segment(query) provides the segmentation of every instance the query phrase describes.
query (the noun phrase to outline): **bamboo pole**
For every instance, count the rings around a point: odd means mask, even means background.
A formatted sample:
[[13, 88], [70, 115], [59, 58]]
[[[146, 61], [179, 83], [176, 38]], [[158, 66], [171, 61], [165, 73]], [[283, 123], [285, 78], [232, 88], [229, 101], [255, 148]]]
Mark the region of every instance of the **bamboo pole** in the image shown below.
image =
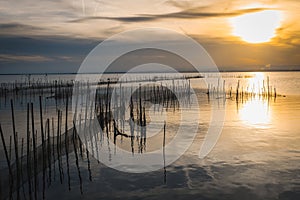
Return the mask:
[[65, 118], [65, 151], [66, 155], [67, 167], [68, 185], [68, 189], [71, 190], [70, 184], [70, 180], [69, 165], [69, 157], [68, 153], [69, 149], [68, 144], [68, 95], [66, 98], [66, 103]]
[[47, 153], [48, 161], [48, 165], [49, 175], [48, 173], [49, 181], [49, 185], [51, 185], [52, 177], [51, 159], [51, 145], [50, 130], [50, 121], [48, 117], [47, 120], [47, 127], [46, 125], [47, 129], [47, 136], [48, 140], [46, 141], [48, 141], [47, 146]]
[[34, 123], [34, 116], [33, 107], [33, 103], [31, 103], [31, 115], [32, 121], [31, 119], [32, 123], [32, 131], [33, 147], [34, 163], [34, 181], [35, 187], [34, 185], [35, 200], [37, 200], [37, 184], [38, 186], [37, 179], [37, 163], [36, 146], [35, 132]]
[[163, 142], [163, 157], [164, 171], [164, 182], [166, 185], [166, 170], [165, 155], [165, 142], [166, 128], [166, 123], [164, 120], [164, 127]]
[[29, 199], [31, 200], [32, 199], [32, 195], [31, 191], [32, 193], [31, 184], [31, 156], [30, 151], [31, 153], [30, 142], [30, 128], [29, 126], [30, 122], [30, 118], [29, 114], [30, 112], [29, 103], [27, 103], [27, 173], [28, 183], [28, 187]]
[[45, 161], [45, 146], [44, 142], [45, 144], [44, 133], [43, 120], [42, 101], [41, 96], [39, 96], [40, 115], [40, 124], [41, 132], [42, 148], [42, 163], [43, 171], [42, 169], [43, 186], [42, 184], [43, 189], [42, 196], [44, 200], [45, 198], [45, 167], [46, 169], [45, 164], [46, 164]]
[[20, 177], [20, 168], [19, 163], [18, 146], [18, 142], [17, 135], [15, 127], [15, 123], [14, 110], [13, 101], [11, 98], [11, 110], [12, 116], [13, 132], [14, 140], [15, 152], [15, 156], [17, 172], [17, 185], [16, 183], [17, 191], [17, 199], [21, 198], [20, 197], [19, 189]]
[[10, 159], [8, 154], [6, 145], [5, 140], [4, 138], [2, 128], [0, 123], [0, 130], [1, 138], [4, 150], [7, 163], [9, 171], [10, 179], [9, 177], [10, 191], [10, 198], [12, 194], [13, 178], [13, 174], [12, 172]]

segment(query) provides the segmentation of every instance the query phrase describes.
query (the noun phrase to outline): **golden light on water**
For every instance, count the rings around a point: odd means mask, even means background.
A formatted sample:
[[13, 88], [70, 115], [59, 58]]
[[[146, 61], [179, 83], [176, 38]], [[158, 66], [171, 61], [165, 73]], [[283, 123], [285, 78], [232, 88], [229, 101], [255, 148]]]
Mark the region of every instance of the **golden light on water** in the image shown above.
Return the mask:
[[269, 108], [268, 102], [260, 99], [253, 99], [255, 100], [251, 100], [245, 103], [239, 111], [239, 115], [241, 120], [247, 125], [253, 126], [259, 128], [268, 127], [271, 121], [271, 111]]
[[274, 10], [266, 10], [264, 11], [246, 14], [233, 18], [231, 21], [233, 28], [232, 34], [239, 37], [243, 40], [250, 43], [258, 43], [269, 42], [272, 38], [276, 36], [276, 29], [280, 27], [281, 20], [282, 16], [280, 11]]
[[266, 80], [265, 74], [262, 72], [254, 72], [252, 73], [251, 74], [251, 78], [248, 78], [246, 83], [249, 87], [248, 92], [256, 94], [255, 95], [255, 96], [244, 103], [239, 111], [239, 116], [242, 121], [247, 125], [253, 126], [257, 128], [267, 128], [271, 121], [271, 111], [268, 102], [268, 100], [263, 97], [259, 96], [262, 92], [262, 88], [265, 86], [266, 88], [266, 82], [264, 83]]
[[248, 92], [252, 92], [256, 94], [262, 93], [261, 92], [262, 87], [263, 89], [263, 85], [264, 83], [265, 77], [263, 72], [252, 72], [254, 73], [250, 75], [254, 76], [248, 79], [248, 85], [247, 83], [248, 87], [249, 85]]

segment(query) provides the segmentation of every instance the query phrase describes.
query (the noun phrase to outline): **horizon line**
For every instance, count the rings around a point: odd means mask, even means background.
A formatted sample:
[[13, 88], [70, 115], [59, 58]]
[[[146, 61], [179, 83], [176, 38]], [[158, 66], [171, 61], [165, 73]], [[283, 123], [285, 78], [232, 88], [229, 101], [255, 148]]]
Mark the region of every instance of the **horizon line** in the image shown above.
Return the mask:
[[[119, 72], [106, 72], [102, 73], [98, 72], [88, 72], [84, 73], [70, 72], [52, 72], [46, 73], [42, 72], [32, 73], [0, 73], [0, 75], [49, 75], [68, 74], [72, 75], [81, 74], [123, 74], [127, 73], [134, 74], [153, 73], [175, 73], [171, 71], [157, 72], [153, 71], [137, 72], [129, 72], [121, 71]], [[228, 70], [210, 71], [205, 71], [201, 72], [195, 71], [179, 71], [177, 72], [186, 73], [206, 73], [229, 72], [299, 72], [300, 70], [300, 69], [276, 69], [272, 70]]]

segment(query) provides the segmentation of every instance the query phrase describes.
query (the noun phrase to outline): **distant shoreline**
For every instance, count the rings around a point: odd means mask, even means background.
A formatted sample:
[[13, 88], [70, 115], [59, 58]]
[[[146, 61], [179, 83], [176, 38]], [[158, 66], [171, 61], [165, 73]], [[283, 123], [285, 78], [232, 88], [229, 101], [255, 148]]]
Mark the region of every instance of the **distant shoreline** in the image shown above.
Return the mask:
[[[81, 73], [76, 73], [72, 72], [68, 73], [69, 72], [61, 73], [49, 72], [51, 73], [0, 73], [0, 75], [67, 75], [86, 74], [102, 74], [102, 73], [95, 72]], [[248, 70], [242, 71], [244, 70], [239, 71], [233, 70], [221, 70], [218, 72], [223, 73], [229, 73], [233, 72], [237, 73], [252, 72], [300, 72], [300, 70]], [[149, 73], [153, 74], [158, 73], [175, 73], [173, 72], [152, 72], [147, 71], [143, 72], [130, 72], [130, 74], [138, 74]], [[105, 72], [104, 74], [124, 74], [128, 72]], [[184, 72], [179, 72], [182, 73], [199, 73], [196, 71], [182, 71]], [[214, 71], [203, 71], [205, 72], [200, 72], [203, 73], [217, 73]]]

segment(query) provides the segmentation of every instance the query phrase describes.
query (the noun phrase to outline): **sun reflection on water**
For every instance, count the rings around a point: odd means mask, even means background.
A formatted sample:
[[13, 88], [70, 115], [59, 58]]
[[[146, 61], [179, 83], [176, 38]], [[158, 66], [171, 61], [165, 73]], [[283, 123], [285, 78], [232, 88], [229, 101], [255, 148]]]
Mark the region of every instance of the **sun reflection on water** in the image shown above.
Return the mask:
[[249, 85], [248, 92], [252, 92], [256, 94], [257, 94], [261, 93], [262, 87], [263, 89], [264, 81], [265, 77], [263, 72], [255, 72], [252, 74], [250, 75], [254, 75], [252, 77], [248, 79], [248, 85], [247, 83], [248, 87]]
[[271, 122], [271, 111], [268, 99], [258, 95], [262, 94], [263, 90], [266, 90], [267, 85], [266, 80], [265, 74], [262, 72], [254, 72], [251, 77], [252, 78], [247, 79], [248, 91], [246, 91], [255, 94], [255, 96], [245, 102], [244, 102], [239, 111], [239, 116], [242, 121], [247, 125], [249, 125], [258, 128], [267, 128], [270, 126]]
[[248, 101], [243, 105], [239, 111], [239, 114], [240, 118], [245, 124], [259, 128], [268, 128], [270, 124], [271, 120], [271, 111], [269, 108], [268, 102], [261, 99], [253, 99], [249, 101]]

